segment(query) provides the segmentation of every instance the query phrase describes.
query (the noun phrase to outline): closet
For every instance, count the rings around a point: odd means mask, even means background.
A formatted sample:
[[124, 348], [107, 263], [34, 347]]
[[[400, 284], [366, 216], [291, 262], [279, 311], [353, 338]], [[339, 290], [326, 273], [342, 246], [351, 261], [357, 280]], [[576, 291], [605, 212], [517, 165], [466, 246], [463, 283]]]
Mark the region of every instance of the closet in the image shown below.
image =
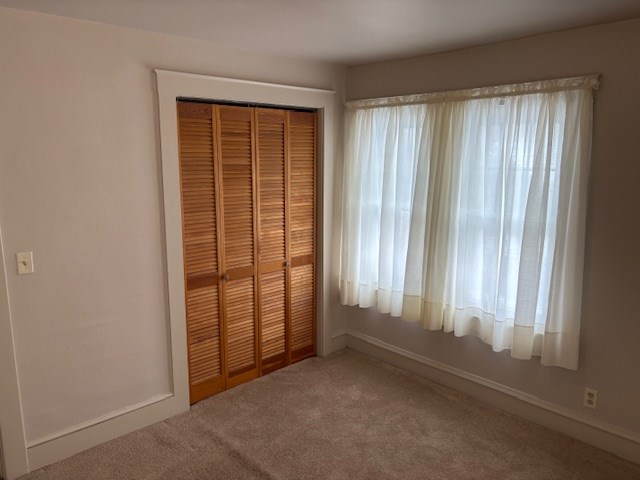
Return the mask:
[[194, 403], [211, 395], [315, 354], [316, 324], [315, 272], [316, 266], [316, 112], [177, 101], [180, 161], [190, 401]]

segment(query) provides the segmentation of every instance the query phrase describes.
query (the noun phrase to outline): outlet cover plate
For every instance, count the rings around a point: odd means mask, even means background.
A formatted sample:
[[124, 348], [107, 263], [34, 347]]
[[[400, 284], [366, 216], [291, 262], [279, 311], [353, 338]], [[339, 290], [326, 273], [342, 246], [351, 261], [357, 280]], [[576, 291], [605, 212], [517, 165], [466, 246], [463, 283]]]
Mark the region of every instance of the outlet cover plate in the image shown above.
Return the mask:
[[21, 275], [30, 274], [34, 273], [33, 252], [20, 252], [16, 254], [16, 257], [18, 274]]
[[589, 408], [596, 409], [597, 405], [598, 391], [590, 388], [585, 388], [584, 396], [583, 405]]

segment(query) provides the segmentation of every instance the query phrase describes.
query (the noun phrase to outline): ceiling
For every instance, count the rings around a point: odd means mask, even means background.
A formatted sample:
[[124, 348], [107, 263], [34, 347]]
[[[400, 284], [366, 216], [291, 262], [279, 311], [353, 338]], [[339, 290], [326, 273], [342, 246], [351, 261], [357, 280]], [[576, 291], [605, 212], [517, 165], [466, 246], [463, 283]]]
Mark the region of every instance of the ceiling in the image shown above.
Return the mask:
[[352, 65], [450, 50], [491, 43], [559, 30], [640, 17], [640, 0], [53, 0], [0, 0], [0, 5], [198, 39], [239, 48], [272, 54]]

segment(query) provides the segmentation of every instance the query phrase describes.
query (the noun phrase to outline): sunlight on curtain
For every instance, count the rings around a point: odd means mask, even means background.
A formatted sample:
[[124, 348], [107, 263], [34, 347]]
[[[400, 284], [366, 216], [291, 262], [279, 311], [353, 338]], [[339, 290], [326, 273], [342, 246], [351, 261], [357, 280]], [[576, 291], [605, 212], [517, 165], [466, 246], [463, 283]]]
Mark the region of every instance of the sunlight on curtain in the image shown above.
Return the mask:
[[511, 349], [512, 356], [524, 359], [541, 354], [543, 364], [576, 369], [578, 357], [586, 196], [590, 149], [593, 91], [599, 85], [595, 76], [437, 94], [351, 102], [347, 106], [340, 286], [343, 304], [376, 307], [382, 312], [420, 322], [427, 328], [479, 337], [496, 351]]

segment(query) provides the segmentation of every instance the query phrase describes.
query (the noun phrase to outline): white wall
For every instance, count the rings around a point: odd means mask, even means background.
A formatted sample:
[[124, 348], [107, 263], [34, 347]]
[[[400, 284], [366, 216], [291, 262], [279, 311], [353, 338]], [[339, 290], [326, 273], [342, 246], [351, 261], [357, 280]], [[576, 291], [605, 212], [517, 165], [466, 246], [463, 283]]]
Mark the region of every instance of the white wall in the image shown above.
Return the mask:
[[[516, 389], [598, 421], [640, 434], [640, 383], [638, 375], [640, 364], [640, 310], [637, 305], [640, 288], [640, 187], [640, 19], [562, 32], [465, 50], [348, 68], [347, 97], [353, 99], [420, 93], [597, 73], [602, 73], [602, 85], [595, 104], [592, 169], [589, 200], [580, 364], [577, 372], [541, 366], [538, 359], [523, 361], [511, 359], [508, 352], [493, 353], [490, 347], [471, 337], [456, 338], [451, 334], [423, 331], [421, 326], [379, 314], [372, 309], [342, 308], [339, 314], [348, 319], [348, 328], [425, 357]], [[581, 406], [585, 386], [599, 390], [598, 409], [592, 410]]]
[[[250, 53], [192, 40], [9, 9], [0, 8], [0, 146], [0, 224], [3, 230], [19, 378], [27, 441], [32, 443], [73, 426], [147, 400], [170, 391], [162, 213], [162, 202], [158, 120], [154, 68], [337, 90], [341, 100], [345, 73], [342, 67]], [[15, 251], [34, 251], [36, 274], [18, 277], [15, 273]], [[344, 327], [338, 321], [333, 327], [338, 331]]]

